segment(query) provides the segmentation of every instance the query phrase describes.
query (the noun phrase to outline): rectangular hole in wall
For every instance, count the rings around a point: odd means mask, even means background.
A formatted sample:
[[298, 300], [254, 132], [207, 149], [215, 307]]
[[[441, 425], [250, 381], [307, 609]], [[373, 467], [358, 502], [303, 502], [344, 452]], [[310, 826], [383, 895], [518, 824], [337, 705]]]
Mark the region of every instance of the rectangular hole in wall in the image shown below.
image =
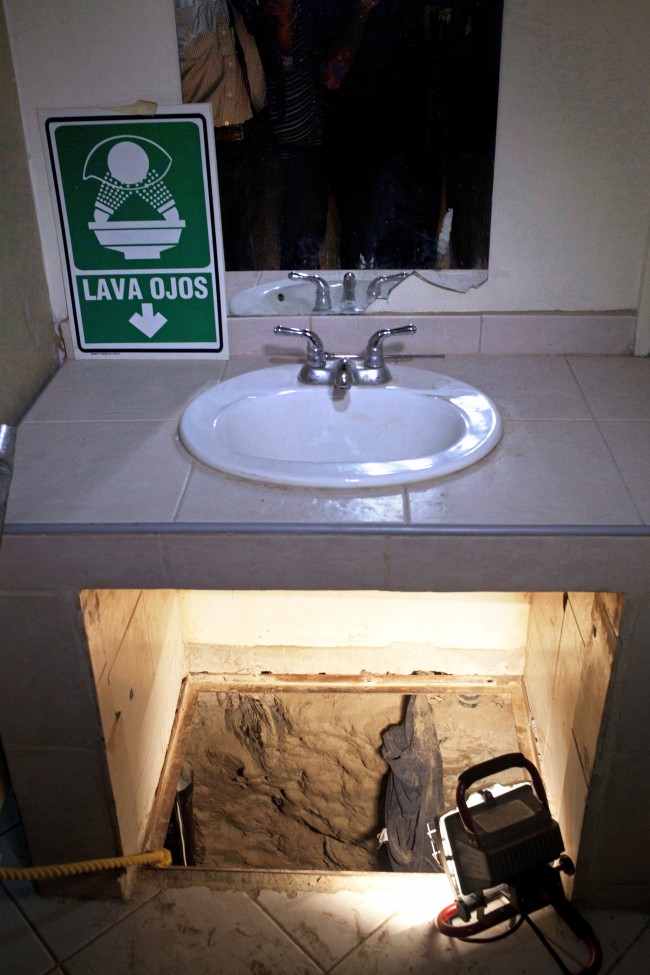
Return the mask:
[[[451, 806], [457, 773], [491, 755], [519, 749], [536, 757], [569, 853], [576, 858], [620, 619], [622, 596], [606, 593], [434, 593], [89, 591], [81, 593], [119, 831], [126, 853], [162, 843], [171, 814], [182, 761], [195, 755], [207, 755], [222, 778], [209, 781], [197, 764], [194, 795], [200, 853], [211, 866], [257, 868], [245, 847], [259, 832], [249, 806], [306, 825], [332, 869], [384, 869], [374, 854], [376, 826], [380, 824], [386, 766], [380, 755], [382, 730], [401, 719], [408, 696], [418, 693], [433, 705], [445, 769], [445, 803]], [[311, 745], [332, 736], [332, 727], [345, 729], [352, 757], [342, 760], [336, 740], [316, 764], [340, 768], [319, 783], [285, 729]], [[292, 833], [276, 842], [275, 868], [326, 870], [292, 854], [305, 846]], [[346, 797], [359, 790], [349, 765], [366, 762], [368, 797], [344, 824]], [[489, 721], [463, 720], [478, 713], [504, 716], [503, 735], [488, 742], [475, 729], [492, 727]], [[204, 841], [207, 824], [229, 837], [228, 861]], [[241, 807], [228, 818], [207, 796], [227, 791]], [[367, 867], [339, 844], [344, 832], [368, 855]], [[307, 795], [307, 811], [296, 812], [295, 803], [308, 784], [325, 799]], [[244, 749], [246, 736], [271, 741], [270, 751]], [[271, 767], [272, 750], [291, 758], [287, 769]], [[201, 741], [197, 734], [212, 728], [215, 740]], [[319, 821], [330, 823], [321, 834]]]
[[[469, 766], [501, 754], [520, 750], [535, 761], [535, 751], [521, 678], [456, 679], [429, 675], [417, 679], [373, 678], [342, 681], [319, 677], [293, 682], [270, 678], [246, 682], [191, 681], [185, 696], [169, 786], [178, 780], [173, 776], [180, 765], [192, 775], [193, 825], [197, 864], [212, 869], [248, 870], [383, 871], [392, 869], [386, 845], [378, 843], [378, 835], [387, 824], [386, 797], [390, 766], [382, 753], [383, 733], [392, 734], [402, 749], [400, 764], [425, 761], [427, 778], [422, 782], [421, 795], [433, 791], [427, 806], [433, 828], [435, 815], [453, 806], [457, 776]], [[406, 707], [411, 697], [416, 699], [415, 731], [406, 718]], [[433, 854], [429, 843], [421, 868], [432, 866]], [[519, 772], [501, 774], [500, 782], [518, 781]], [[173, 839], [177, 839], [178, 822], [174, 816]]]

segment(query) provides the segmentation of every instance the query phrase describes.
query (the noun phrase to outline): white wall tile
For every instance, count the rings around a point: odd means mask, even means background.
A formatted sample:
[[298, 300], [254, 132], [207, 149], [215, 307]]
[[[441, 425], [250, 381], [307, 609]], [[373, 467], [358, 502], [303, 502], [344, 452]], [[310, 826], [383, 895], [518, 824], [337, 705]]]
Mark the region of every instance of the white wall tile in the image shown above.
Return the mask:
[[617, 642], [617, 637], [611, 625], [601, 600], [595, 598], [592, 617], [592, 629], [584, 649], [579, 685], [575, 689], [575, 695], [573, 723], [573, 735], [586, 779], [590, 781], [594, 767], [601, 726]]
[[5, 745], [42, 746], [86, 746], [100, 743], [100, 733], [93, 678], [77, 597], [72, 593], [43, 594], [0, 594], [0, 631], [2, 635], [2, 679], [0, 683], [0, 732]]
[[485, 354], [540, 354], [551, 355], [574, 354], [594, 354], [625, 355], [633, 352], [636, 318], [633, 314], [608, 314], [604, 313], [584, 314], [546, 314], [540, 315], [502, 314], [487, 314], [483, 316], [481, 336], [481, 352]]
[[99, 682], [105, 666], [111, 667], [117, 654], [140, 594], [140, 590], [134, 589], [117, 590], [113, 589], [94, 590], [81, 590], [80, 601], [84, 617], [84, 624], [92, 662], [95, 682]]
[[12, 534], [10, 529], [5, 531], [0, 548], [0, 591], [34, 591], [79, 590], [83, 588], [120, 589], [148, 586], [160, 587], [169, 584], [163, 562], [160, 536], [153, 534], [117, 534], [79, 531], [68, 534], [57, 533], [29, 534]]
[[[610, 570], [610, 554], [612, 542], [608, 537], [563, 537], [520, 534], [505, 536], [501, 533], [463, 536], [453, 533], [446, 535], [443, 528], [441, 533], [390, 537], [387, 542], [390, 590], [433, 591], [512, 590], [516, 579], [516, 589], [531, 591], [555, 590], [561, 581], [572, 589], [596, 590], [607, 587]], [[621, 572], [626, 571], [621, 558]]]
[[562, 631], [557, 656], [557, 665], [555, 669], [547, 739], [543, 755], [543, 762], [546, 783], [550, 794], [554, 800], [554, 808], [559, 809], [562, 803], [569, 751], [573, 743], [574, 717], [577, 697], [579, 692], [585, 651], [581, 635], [569, 603], [564, 613]]
[[382, 589], [384, 583], [384, 542], [381, 536], [363, 536], [347, 535], [335, 537], [327, 534], [255, 534], [179, 533], [168, 535], [165, 540], [171, 583], [176, 588], [244, 589], [269, 588], [349, 589], [354, 588]]
[[28, 747], [5, 745], [5, 750], [31, 856], [35, 864], [62, 863], [119, 854], [115, 817], [108, 790], [108, 773], [102, 748]]
[[154, 709], [149, 707], [155, 674], [143, 605], [141, 599], [136, 607], [118, 653], [108, 673], [108, 678], [117, 721], [124, 726], [132, 777], [136, 785], [142, 774], [153, 736], [158, 733], [158, 721]]
[[579, 845], [588, 791], [588, 787], [574, 741], [570, 743], [566, 758], [565, 777], [561, 792], [561, 800], [559, 810], [559, 822], [564, 842], [564, 849], [577, 866], [579, 861]]
[[552, 717], [553, 690], [562, 629], [563, 615], [562, 593], [533, 593], [531, 603], [529, 635], [524, 674], [524, 682], [535, 725], [540, 755], [545, 756]]

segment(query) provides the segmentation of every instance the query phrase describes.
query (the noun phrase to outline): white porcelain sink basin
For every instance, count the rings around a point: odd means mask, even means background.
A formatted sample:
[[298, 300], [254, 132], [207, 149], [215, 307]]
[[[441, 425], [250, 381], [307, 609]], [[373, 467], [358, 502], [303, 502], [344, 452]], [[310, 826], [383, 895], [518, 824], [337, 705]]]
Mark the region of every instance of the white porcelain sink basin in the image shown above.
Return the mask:
[[[316, 287], [313, 282], [286, 279], [255, 286], [234, 296], [229, 303], [229, 313], [234, 316], [307, 315], [313, 313], [316, 297]], [[322, 314], [361, 314], [369, 303], [365, 297], [370, 279], [357, 282], [355, 303], [344, 304], [342, 282], [330, 282], [330, 293], [332, 308]]]
[[475, 463], [489, 453], [501, 438], [501, 420], [494, 404], [479, 390], [443, 375], [407, 366], [391, 366], [393, 382], [381, 387], [355, 385], [342, 394], [329, 386], [308, 386], [297, 381], [298, 367], [294, 364], [263, 369], [231, 378], [199, 394], [184, 411], [179, 428], [181, 440], [191, 454], [206, 465], [248, 479], [286, 485], [332, 488], [353, 488], [398, 485], [446, 475]]

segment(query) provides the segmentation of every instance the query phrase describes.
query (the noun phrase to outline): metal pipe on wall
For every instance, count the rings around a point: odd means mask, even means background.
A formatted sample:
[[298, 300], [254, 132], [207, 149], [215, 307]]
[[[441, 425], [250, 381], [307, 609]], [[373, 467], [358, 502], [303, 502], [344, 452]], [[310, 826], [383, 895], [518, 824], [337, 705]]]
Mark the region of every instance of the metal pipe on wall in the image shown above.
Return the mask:
[[0, 542], [2, 537], [5, 515], [13, 469], [16, 434], [16, 427], [6, 424], [0, 424]]

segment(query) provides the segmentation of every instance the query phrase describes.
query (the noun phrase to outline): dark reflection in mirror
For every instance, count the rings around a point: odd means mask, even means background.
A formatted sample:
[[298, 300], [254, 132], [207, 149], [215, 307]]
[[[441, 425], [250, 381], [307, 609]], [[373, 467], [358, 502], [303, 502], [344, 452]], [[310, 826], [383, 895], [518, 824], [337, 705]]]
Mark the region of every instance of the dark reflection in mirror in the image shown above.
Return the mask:
[[361, 268], [487, 268], [488, 259], [503, 0], [251, 0], [175, 0], [183, 99], [187, 102], [211, 102], [214, 116], [226, 270]]

